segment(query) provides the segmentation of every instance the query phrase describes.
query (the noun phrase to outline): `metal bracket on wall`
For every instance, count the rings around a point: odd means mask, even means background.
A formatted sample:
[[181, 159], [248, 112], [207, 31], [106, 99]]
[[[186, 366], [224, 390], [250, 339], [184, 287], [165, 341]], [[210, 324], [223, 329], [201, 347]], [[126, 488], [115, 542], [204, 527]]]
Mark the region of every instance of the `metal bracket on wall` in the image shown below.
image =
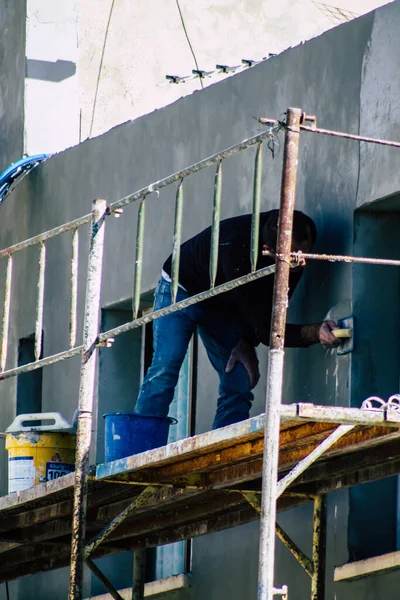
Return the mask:
[[273, 588], [273, 595], [278, 595], [282, 596], [282, 600], [288, 600], [288, 587], [289, 586], [285, 585], [281, 587], [283, 588]]

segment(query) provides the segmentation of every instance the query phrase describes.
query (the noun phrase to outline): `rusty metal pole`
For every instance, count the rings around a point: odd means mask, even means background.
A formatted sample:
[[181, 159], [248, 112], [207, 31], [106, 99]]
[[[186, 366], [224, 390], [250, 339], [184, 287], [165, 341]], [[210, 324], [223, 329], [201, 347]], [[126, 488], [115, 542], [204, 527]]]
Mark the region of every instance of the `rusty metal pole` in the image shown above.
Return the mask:
[[325, 565], [326, 543], [326, 496], [317, 496], [314, 502], [313, 525], [313, 544], [312, 555], [313, 571], [311, 583], [311, 600], [324, 600], [325, 594]]
[[262, 491], [262, 508], [260, 526], [259, 571], [258, 580], [258, 600], [272, 600], [274, 583], [275, 528], [279, 447], [280, 411], [283, 382], [284, 346], [289, 280], [291, 242], [299, 146], [301, 109], [289, 108], [287, 112], [281, 188], [281, 197], [278, 232], [276, 269], [274, 289], [270, 344], [268, 359], [268, 372], [266, 398]]
[[76, 464], [72, 529], [70, 583], [69, 600], [82, 600], [83, 571], [84, 563], [85, 535], [89, 457], [91, 438], [93, 403], [97, 351], [95, 345], [98, 334], [103, 251], [105, 223], [105, 216], [107, 205], [105, 200], [94, 200], [92, 206], [91, 233], [87, 277], [83, 338], [83, 349], [81, 361], [76, 458]]
[[146, 565], [147, 553], [146, 549], [137, 549], [134, 551], [133, 568], [132, 597], [132, 600], [143, 600], [144, 596], [144, 590], [146, 571]]

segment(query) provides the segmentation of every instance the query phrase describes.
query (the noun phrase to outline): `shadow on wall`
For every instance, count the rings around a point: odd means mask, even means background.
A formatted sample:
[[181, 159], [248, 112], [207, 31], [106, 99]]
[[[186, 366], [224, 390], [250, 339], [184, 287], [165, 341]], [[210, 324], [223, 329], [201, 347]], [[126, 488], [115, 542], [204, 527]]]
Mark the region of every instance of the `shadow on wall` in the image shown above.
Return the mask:
[[64, 60], [59, 60], [52, 62], [42, 60], [26, 59], [26, 78], [54, 82], [60, 82], [73, 76], [76, 72], [76, 63]]

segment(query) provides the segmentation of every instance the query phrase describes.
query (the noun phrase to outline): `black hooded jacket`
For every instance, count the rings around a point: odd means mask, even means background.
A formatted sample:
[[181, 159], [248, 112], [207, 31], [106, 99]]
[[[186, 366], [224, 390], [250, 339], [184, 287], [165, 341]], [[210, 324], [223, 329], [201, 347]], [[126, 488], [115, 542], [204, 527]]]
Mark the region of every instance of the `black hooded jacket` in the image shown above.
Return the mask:
[[[245, 339], [255, 345], [261, 343], [269, 345], [274, 279], [274, 275], [269, 275], [203, 301], [203, 306], [212, 311], [231, 315], [242, 320], [247, 326]], [[242, 276], [251, 272], [250, 254], [251, 240], [251, 215], [244, 215], [220, 221], [219, 250], [216, 286]], [[191, 296], [211, 288], [209, 271], [211, 238], [211, 226], [181, 245], [179, 282]], [[301, 337], [301, 325], [286, 324], [285, 344], [288, 348], [306, 346]], [[261, 255], [262, 246], [261, 231], [272, 211], [260, 213], [260, 245], [257, 265], [258, 269], [274, 264], [274, 259]], [[289, 297], [292, 295], [302, 275], [303, 268], [290, 271], [289, 288]], [[169, 256], [162, 268], [170, 276], [172, 256]], [[312, 225], [311, 230], [315, 231], [314, 223], [309, 219]]]

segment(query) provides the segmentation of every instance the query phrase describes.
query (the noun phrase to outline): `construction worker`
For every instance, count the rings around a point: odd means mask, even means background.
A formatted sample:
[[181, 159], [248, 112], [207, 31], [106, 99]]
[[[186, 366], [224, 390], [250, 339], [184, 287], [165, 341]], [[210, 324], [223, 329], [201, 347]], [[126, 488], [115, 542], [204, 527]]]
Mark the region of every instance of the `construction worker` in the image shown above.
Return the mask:
[[[213, 430], [248, 418], [253, 398], [252, 390], [259, 380], [258, 361], [255, 348], [259, 343], [269, 345], [274, 279], [272, 274], [160, 318], [153, 322], [154, 353], [151, 365], [143, 381], [134, 411], [144, 415], [166, 417], [172, 401], [181, 366], [193, 333], [198, 331], [212, 365], [219, 375], [219, 395]], [[223, 220], [220, 224], [218, 263], [216, 285], [241, 277], [251, 271], [250, 260], [251, 214]], [[177, 302], [210, 288], [209, 262], [210, 258], [211, 228], [208, 228], [181, 245], [179, 279]], [[331, 321], [307, 325], [286, 324], [285, 345], [289, 347], [305, 347], [319, 342], [326, 347], [336, 347], [340, 342], [331, 332], [337, 325]], [[270, 256], [262, 256], [263, 249], [275, 250], [277, 238], [278, 209], [260, 214], [260, 243], [257, 269], [273, 264], [275, 260]], [[314, 222], [302, 212], [294, 211], [292, 251], [310, 252], [316, 238], [316, 228]], [[171, 305], [171, 255], [163, 265], [162, 276], [155, 292], [154, 311]], [[302, 275], [303, 267], [297, 267], [290, 270], [289, 297], [292, 295]]]

